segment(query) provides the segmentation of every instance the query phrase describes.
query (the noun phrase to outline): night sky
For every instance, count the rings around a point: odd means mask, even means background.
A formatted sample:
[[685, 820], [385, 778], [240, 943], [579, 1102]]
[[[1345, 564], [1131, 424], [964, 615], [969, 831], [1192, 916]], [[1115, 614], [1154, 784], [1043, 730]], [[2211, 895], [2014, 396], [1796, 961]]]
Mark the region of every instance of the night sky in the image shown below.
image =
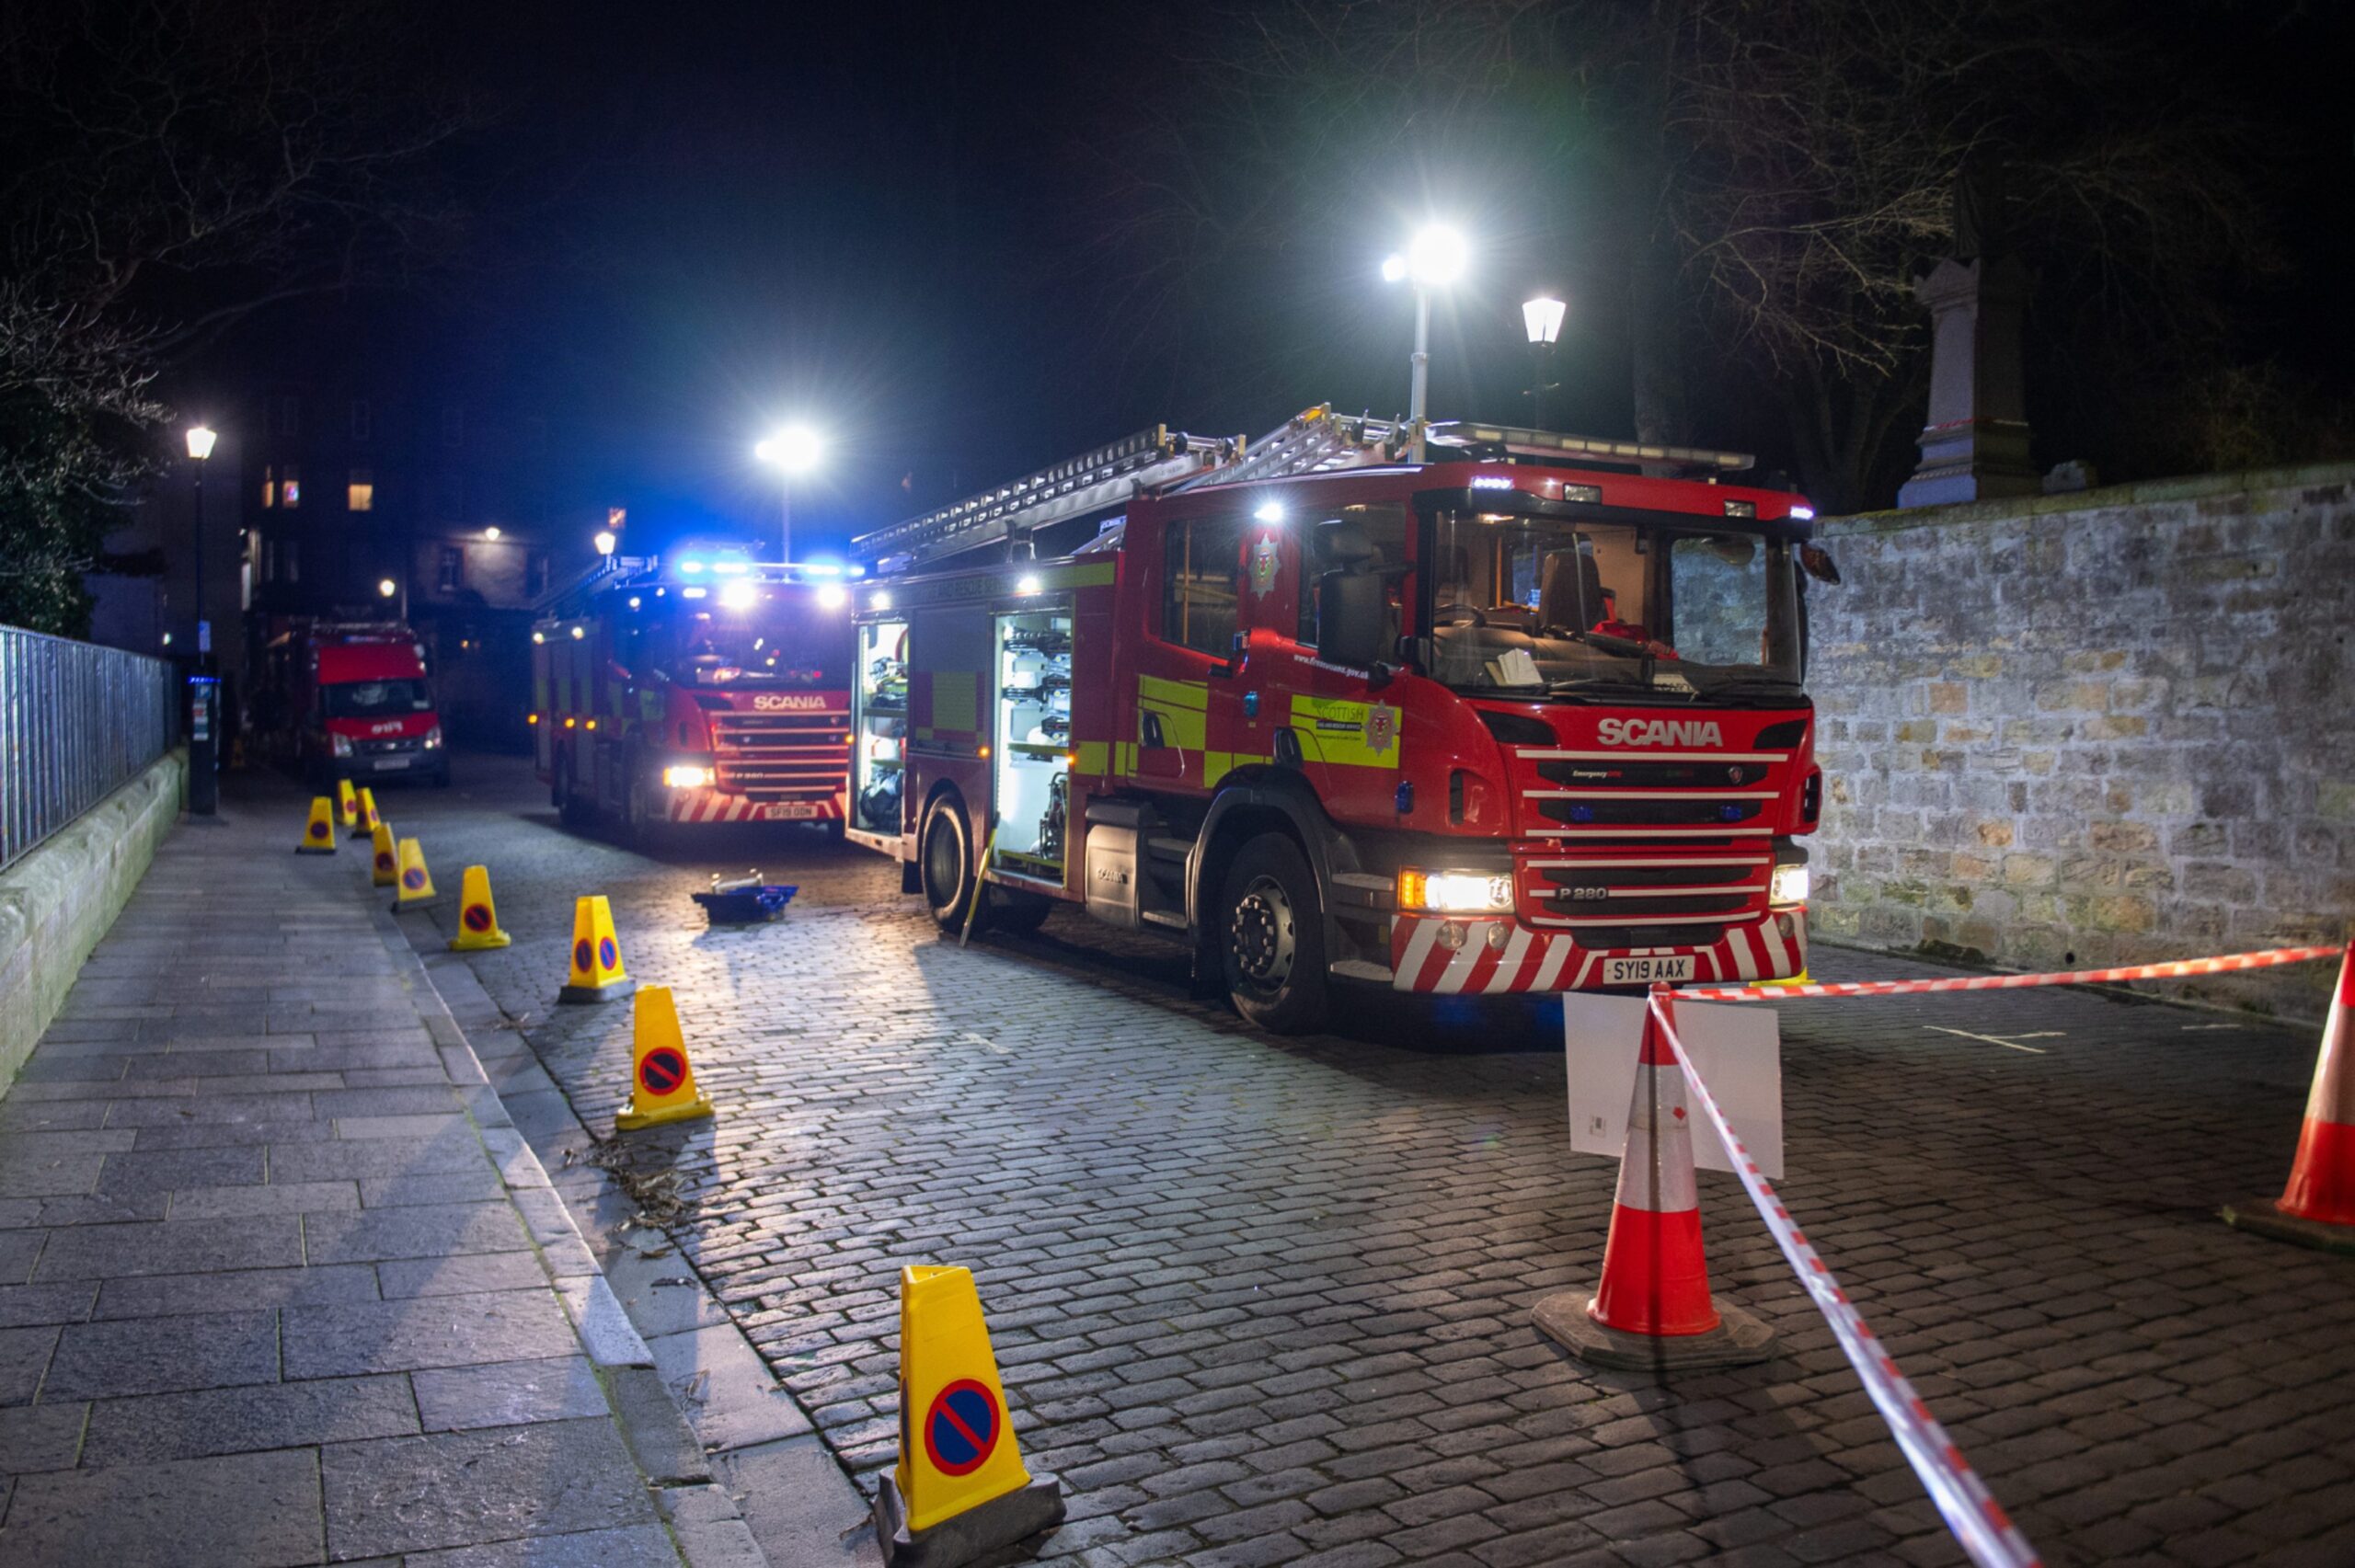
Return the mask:
[[[1593, 261], [1577, 233], [1524, 219], [1528, 204], [1465, 149], [1441, 150], [1362, 195], [1356, 226], [1230, 264], [1182, 337], [1136, 332], [1130, 282], [1105, 258], [1106, 142], [1126, 115], [1165, 111], [1194, 22], [1119, 7], [557, 6], [534, 4], [449, 17], [450, 56], [488, 115], [465, 156], [484, 214], [471, 258], [418, 297], [353, 296], [336, 309], [380, 334], [391, 329], [480, 395], [545, 418], [578, 483], [559, 502], [626, 502], [647, 534], [768, 525], [774, 478], [750, 460], [751, 443], [779, 420], [806, 418], [832, 438], [830, 462], [796, 501], [798, 533], [833, 541], [1158, 421], [1208, 433], [1258, 433], [1310, 402], [1403, 413], [1412, 313], [1407, 291], [1380, 284], [1377, 265], [1427, 213], [1450, 217], [1476, 237], [1476, 272], [1437, 315], [1432, 372], [1434, 417], [1519, 418], [1528, 372], [1517, 304], [1542, 287], [1568, 298], [1560, 425], [1612, 436], [1630, 433], [1625, 344], [1585, 273]], [[2202, 69], [2236, 72], [2302, 104], [2310, 125], [2278, 148], [2295, 189], [2345, 195], [2350, 136], [2329, 52], [2251, 33], [2252, 7], [2201, 7]], [[2342, 378], [2354, 347], [2321, 225], [2298, 224], [2304, 270], [2249, 304], [2263, 344]], [[1698, 439], [1755, 448], [1775, 468], [1775, 425], [1730, 397]]]

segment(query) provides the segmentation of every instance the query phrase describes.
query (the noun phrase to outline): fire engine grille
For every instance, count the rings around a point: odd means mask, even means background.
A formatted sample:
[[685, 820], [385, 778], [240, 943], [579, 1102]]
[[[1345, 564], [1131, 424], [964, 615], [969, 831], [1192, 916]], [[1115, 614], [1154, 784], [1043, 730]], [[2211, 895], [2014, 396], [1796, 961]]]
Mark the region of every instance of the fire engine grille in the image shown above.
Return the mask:
[[1771, 810], [1791, 759], [1763, 744], [1757, 750], [1659, 752], [1508, 747], [1523, 834], [1515, 876], [1518, 911], [1530, 923], [1564, 932], [1590, 950], [1712, 946], [1732, 927], [1753, 924], [1768, 914], [1772, 860]]
[[830, 800], [844, 788], [849, 754], [848, 714], [842, 712], [805, 712], [787, 714], [735, 713], [712, 715], [718, 788], [759, 802]]
[[355, 755], [375, 755], [418, 751], [421, 747], [421, 738], [414, 737], [397, 737], [388, 738], [358, 740], [353, 743]]

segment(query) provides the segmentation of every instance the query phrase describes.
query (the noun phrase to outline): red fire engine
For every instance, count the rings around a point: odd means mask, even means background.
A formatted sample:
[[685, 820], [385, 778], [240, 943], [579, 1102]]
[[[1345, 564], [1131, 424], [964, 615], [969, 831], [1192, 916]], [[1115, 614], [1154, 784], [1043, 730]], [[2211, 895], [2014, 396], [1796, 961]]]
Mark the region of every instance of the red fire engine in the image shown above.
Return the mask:
[[270, 753], [300, 769], [314, 788], [329, 789], [340, 778], [373, 786], [405, 778], [450, 784], [450, 761], [421, 644], [414, 631], [399, 622], [342, 622], [302, 617], [276, 624], [264, 652], [254, 707], [254, 725]]
[[611, 556], [545, 601], [534, 633], [534, 726], [538, 772], [568, 825], [585, 826], [609, 812], [636, 838], [670, 824], [755, 821], [841, 822], [847, 753], [850, 580], [863, 569], [828, 565], [762, 565], [736, 551], [690, 551], [670, 559]]
[[1317, 408], [1255, 444], [1153, 430], [860, 540], [855, 554], [884, 568], [861, 592], [850, 837], [895, 856], [944, 927], [975, 918], [1027, 929], [1063, 901], [1115, 926], [1178, 938], [1246, 1017], [1276, 1030], [1316, 1027], [1335, 979], [1438, 993], [1504, 993], [1797, 976], [1806, 964], [1806, 853], [1822, 798], [1804, 668], [1803, 569], [1832, 577], [1798, 497], [1719, 483], [1749, 457], [1465, 424], [1429, 427], [1432, 462], [1406, 462], [1412, 429]]

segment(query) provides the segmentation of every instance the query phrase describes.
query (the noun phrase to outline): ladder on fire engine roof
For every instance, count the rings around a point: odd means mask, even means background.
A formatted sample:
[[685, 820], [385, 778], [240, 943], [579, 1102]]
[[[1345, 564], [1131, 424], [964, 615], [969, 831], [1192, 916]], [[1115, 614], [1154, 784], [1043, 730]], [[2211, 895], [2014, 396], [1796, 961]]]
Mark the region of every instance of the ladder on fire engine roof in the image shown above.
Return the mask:
[[[868, 564], [898, 558], [909, 567], [995, 544], [1055, 523], [1120, 505], [1138, 495], [1252, 482], [1397, 461], [1412, 433], [1407, 421], [1335, 415], [1327, 405], [1306, 410], [1260, 440], [1194, 437], [1160, 425], [999, 486], [855, 539], [852, 554]], [[1429, 426], [1425, 440], [1440, 461], [1511, 455], [1725, 474], [1747, 470], [1755, 460], [1746, 453], [1580, 436], [1452, 420]]]
[[1123, 503], [1140, 493], [1212, 468], [1243, 448], [1242, 438], [1196, 438], [1159, 425], [967, 498], [856, 539], [853, 555], [867, 563], [904, 555], [912, 565], [1001, 542], [1021, 531], [1030, 531]]
[[[1405, 452], [1412, 431], [1407, 421], [1335, 415], [1327, 405], [1307, 410], [1249, 446], [1231, 463], [1178, 482], [1172, 490], [1252, 482], [1397, 460]], [[1721, 475], [1751, 468], [1755, 458], [1741, 452], [1613, 440], [1463, 421], [1433, 422], [1425, 432], [1431, 461], [1461, 461], [1493, 455], [1568, 459], [1614, 465], [1654, 466]]]

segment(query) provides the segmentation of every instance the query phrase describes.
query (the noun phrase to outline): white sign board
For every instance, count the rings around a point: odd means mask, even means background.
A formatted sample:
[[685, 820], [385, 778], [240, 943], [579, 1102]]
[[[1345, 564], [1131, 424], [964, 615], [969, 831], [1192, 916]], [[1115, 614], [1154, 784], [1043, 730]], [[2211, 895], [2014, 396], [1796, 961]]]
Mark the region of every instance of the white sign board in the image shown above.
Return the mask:
[[[1679, 1038], [1758, 1166], [1769, 1180], [1781, 1180], [1784, 1172], [1778, 1018], [1774, 1010], [1755, 1005], [1679, 1001], [1673, 1007]], [[1573, 1152], [1618, 1158], [1623, 1152], [1647, 1004], [1644, 997], [1570, 992], [1564, 994], [1568, 1109]], [[1701, 1169], [1732, 1172], [1732, 1160], [1688, 1088], [1695, 1163]]]

